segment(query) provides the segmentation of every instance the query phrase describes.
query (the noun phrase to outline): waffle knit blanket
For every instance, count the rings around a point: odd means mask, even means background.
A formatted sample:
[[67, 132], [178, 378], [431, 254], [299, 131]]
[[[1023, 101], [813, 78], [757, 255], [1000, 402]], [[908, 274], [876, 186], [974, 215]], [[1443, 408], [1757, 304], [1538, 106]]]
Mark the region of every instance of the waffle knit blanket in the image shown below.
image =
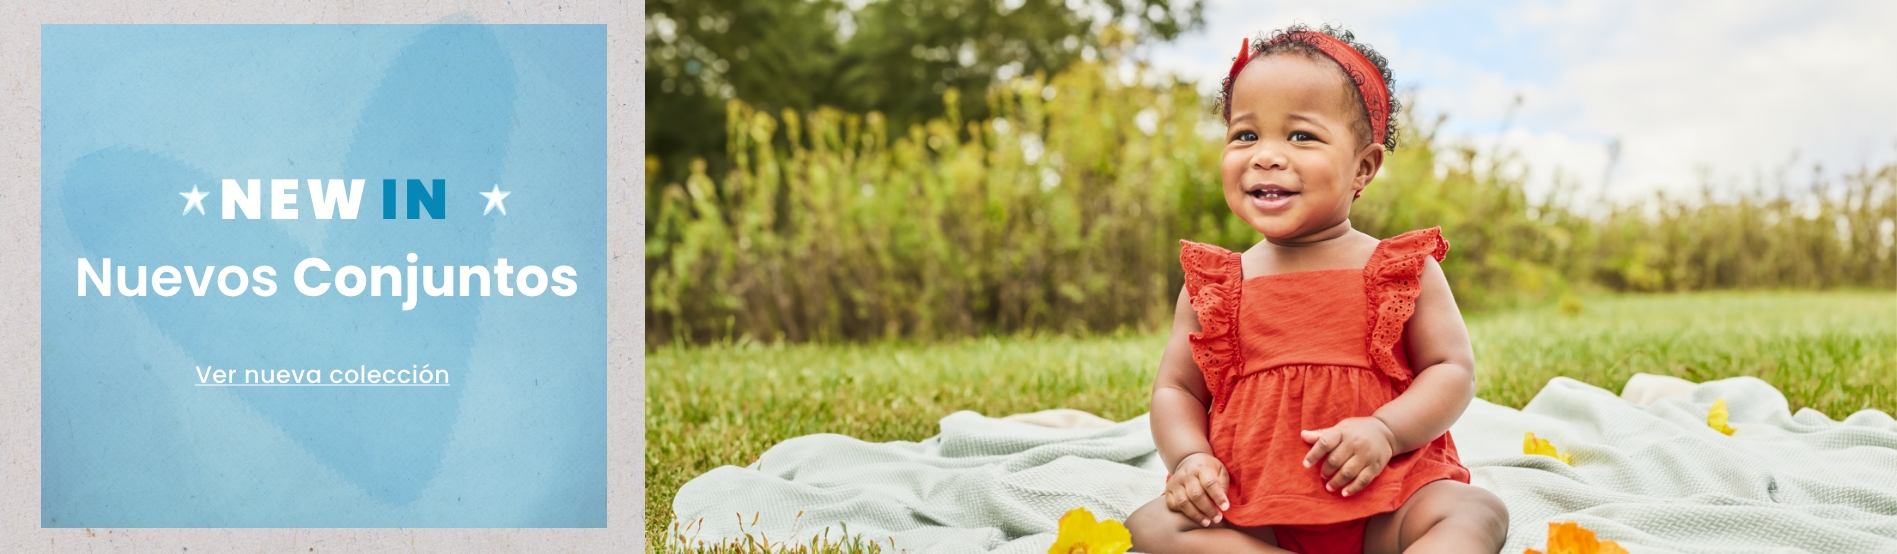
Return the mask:
[[[1634, 552], [1737, 553], [1820, 553], [1897, 552], [1897, 422], [1883, 412], [1866, 409], [1837, 422], [1813, 410], [1791, 413], [1782, 394], [1760, 379], [1736, 378], [1698, 384], [1682, 397], [1663, 398], [1643, 406], [1579, 381], [1556, 377], [1521, 411], [1475, 400], [1452, 430], [1465, 464], [1473, 470], [1473, 483], [1500, 495], [1511, 514], [1508, 554], [1543, 545], [1548, 522], [1575, 521]], [[958, 412], [941, 419], [941, 434], [919, 442], [868, 443], [839, 435], [814, 435], [790, 439], [768, 450], [750, 467], [721, 466], [685, 484], [674, 500], [674, 510], [690, 535], [705, 542], [744, 537], [808, 542], [813, 535], [848, 533], [879, 541], [890, 551], [1044, 553], [1054, 540], [1058, 516], [1082, 505], [1100, 517], [1120, 519], [1162, 491], [1164, 475], [1145, 416], [1097, 429], [1061, 429]], [[1573, 467], [1550, 457], [1523, 455], [1523, 435], [1529, 431], [1572, 456]], [[1728, 403], [1734, 436], [1724, 435], [1707, 427], [1707, 410], [1720, 397]]]

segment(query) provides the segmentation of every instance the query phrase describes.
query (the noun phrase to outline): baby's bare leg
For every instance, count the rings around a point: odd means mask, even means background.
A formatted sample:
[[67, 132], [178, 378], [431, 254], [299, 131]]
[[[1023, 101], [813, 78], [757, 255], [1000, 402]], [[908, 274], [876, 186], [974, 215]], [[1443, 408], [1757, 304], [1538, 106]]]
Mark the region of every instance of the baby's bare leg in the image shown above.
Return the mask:
[[1439, 480], [1422, 487], [1396, 511], [1373, 516], [1366, 527], [1365, 554], [1462, 553], [1495, 554], [1501, 550], [1508, 528], [1508, 515], [1502, 502], [1493, 493], [1478, 487], [1450, 480]]
[[1249, 528], [1242, 530], [1230, 527], [1223, 523], [1216, 523], [1211, 527], [1203, 527], [1179, 513], [1168, 509], [1163, 496], [1144, 505], [1128, 516], [1126, 524], [1132, 536], [1134, 551], [1155, 554], [1177, 553], [1248, 552], [1276, 554], [1288, 552], [1277, 547], [1269, 527]]

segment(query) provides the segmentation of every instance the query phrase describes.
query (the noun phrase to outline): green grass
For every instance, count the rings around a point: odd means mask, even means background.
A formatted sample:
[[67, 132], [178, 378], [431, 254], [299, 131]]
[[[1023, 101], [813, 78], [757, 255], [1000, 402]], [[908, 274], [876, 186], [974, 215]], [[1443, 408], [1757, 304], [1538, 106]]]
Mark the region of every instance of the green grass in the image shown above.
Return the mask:
[[[719, 465], [749, 465], [762, 451], [787, 438], [814, 433], [840, 433], [871, 441], [918, 440], [936, 434], [938, 419], [960, 409], [995, 416], [1060, 407], [1086, 410], [1119, 421], [1146, 412], [1151, 378], [1166, 337], [1158, 333], [1085, 338], [1058, 336], [989, 338], [930, 344], [792, 345], [728, 345], [658, 350], [647, 355], [647, 537], [656, 546], [677, 545], [669, 536], [671, 498], [684, 482]], [[1634, 372], [1672, 375], [1698, 381], [1743, 375], [1758, 376], [1785, 391], [1794, 410], [1809, 406], [1838, 419], [1864, 407], [1897, 412], [1897, 294], [1886, 292], [1711, 293], [1589, 297], [1573, 316], [1549, 307], [1471, 316], [1468, 323], [1478, 362], [1479, 397], [1520, 408], [1553, 376], [1566, 376], [1617, 391]], [[870, 551], [845, 545], [806, 551]]]
[[1720, 293], [1606, 296], [1589, 300], [1580, 315], [1566, 316], [1551, 308], [1518, 311], [1471, 318], [1469, 325], [1479, 367], [1478, 397], [1520, 408], [1553, 376], [1566, 376], [1616, 391], [1635, 373], [1668, 374], [1697, 382], [1743, 375], [1763, 378], [1785, 393], [1793, 410], [1808, 406], [1839, 419], [1861, 409], [1897, 410], [1897, 301], [1897, 294], [1872, 292]]
[[787, 438], [815, 433], [840, 433], [871, 441], [918, 440], [936, 434], [938, 419], [960, 409], [996, 416], [1059, 407], [1081, 409], [1120, 421], [1146, 412], [1147, 392], [1164, 336], [1139, 336], [1099, 338], [1035, 337], [975, 339], [949, 343], [918, 345], [888, 343], [844, 346], [718, 346], [660, 350], [647, 356], [647, 532], [655, 544], [667, 535], [673, 494], [685, 481], [720, 465], [748, 465], [767, 448]]

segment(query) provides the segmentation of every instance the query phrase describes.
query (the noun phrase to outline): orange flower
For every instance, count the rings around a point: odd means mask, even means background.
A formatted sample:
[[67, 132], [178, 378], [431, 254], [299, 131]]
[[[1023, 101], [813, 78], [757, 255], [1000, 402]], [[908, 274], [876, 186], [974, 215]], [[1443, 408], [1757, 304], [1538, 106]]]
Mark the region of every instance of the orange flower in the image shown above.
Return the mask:
[[1095, 516], [1085, 508], [1075, 508], [1062, 516], [1059, 521], [1059, 528], [1056, 540], [1049, 550], [1049, 554], [1122, 554], [1131, 549], [1130, 533], [1122, 523], [1112, 520], [1096, 521]]
[[1737, 430], [1728, 424], [1728, 420], [1729, 414], [1725, 400], [1722, 398], [1716, 400], [1710, 409], [1707, 420], [1709, 427], [1726, 435], [1731, 435]]
[[1569, 465], [1573, 465], [1571, 454], [1560, 454], [1557, 450], [1548, 440], [1537, 438], [1530, 432], [1525, 434], [1524, 453], [1531, 455], [1541, 455], [1555, 458]]
[[[1546, 542], [1547, 554], [1628, 554], [1627, 550], [1621, 547], [1614, 541], [1599, 541], [1592, 531], [1582, 528], [1575, 522], [1556, 523], [1550, 522], [1548, 536]], [[1544, 554], [1541, 550], [1525, 549], [1524, 554]]]

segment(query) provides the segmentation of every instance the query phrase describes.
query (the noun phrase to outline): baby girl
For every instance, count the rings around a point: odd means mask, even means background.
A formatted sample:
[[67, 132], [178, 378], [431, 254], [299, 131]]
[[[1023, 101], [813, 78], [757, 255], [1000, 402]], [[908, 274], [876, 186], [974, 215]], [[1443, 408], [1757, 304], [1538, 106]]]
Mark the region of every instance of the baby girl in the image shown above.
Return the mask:
[[1506, 509], [1494, 494], [1470, 485], [1448, 430], [1473, 398], [1473, 354], [1459, 311], [1439, 264], [1449, 247], [1434, 227], [1379, 240], [1350, 227], [1351, 203], [1374, 178], [1394, 140], [1390, 73], [1383, 58], [1343, 30], [1294, 26], [1245, 44], [1223, 85], [1221, 102], [1228, 126], [1220, 169], [1228, 208], [1264, 236], [1241, 254], [1182, 240], [1185, 283], [1152, 393], [1151, 426], [1159, 451], [1171, 471], [1164, 494], [1128, 516], [1135, 551], [1147, 552], [1305, 552], [1309, 553], [1498, 552], [1508, 530]]

